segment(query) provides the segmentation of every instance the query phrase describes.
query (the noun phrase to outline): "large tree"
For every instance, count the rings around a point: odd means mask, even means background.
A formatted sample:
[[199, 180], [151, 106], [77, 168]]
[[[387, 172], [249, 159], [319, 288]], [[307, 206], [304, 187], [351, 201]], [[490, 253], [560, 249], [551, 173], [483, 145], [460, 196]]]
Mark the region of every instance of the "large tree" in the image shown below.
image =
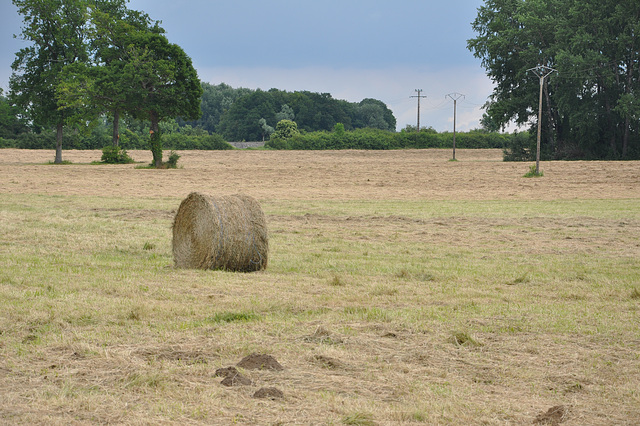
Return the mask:
[[17, 6], [19, 14], [23, 16], [22, 39], [33, 44], [18, 51], [12, 65], [13, 73], [10, 79], [10, 98], [13, 103], [24, 111], [25, 115], [36, 125], [45, 127], [54, 126], [56, 130], [56, 148], [55, 163], [62, 163], [62, 154], [63, 128], [69, 117], [74, 115], [67, 110], [57, 109], [56, 92], [64, 67], [70, 64], [87, 61], [89, 56], [86, 35], [89, 10], [87, 0], [13, 0], [13, 4]]
[[91, 9], [89, 30], [91, 62], [81, 62], [68, 65], [64, 68], [62, 80], [58, 87], [58, 98], [61, 109], [76, 108], [83, 112], [85, 117], [89, 118], [109, 113], [112, 118], [112, 145], [118, 146], [120, 115], [128, 109], [128, 92], [132, 90], [132, 83], [123, 71], [129, 59], [130, 52], [129, 39], [131, 33], [138, 31], [147, 31], [160, 34], [164, 32], [157, 21], [153, 21], [146, 13], [128, 9], [125, 5], [129, 0], [94, 0]]
[[200, 106], [202, 91], [200, 81], [189, 57], [178, 45], [170, 43], [164, 35], [148, 31], [133, 31], [127, 35], [128, 57], [122, 69], [122, 82], [130, 88], [127, 92], [126, 106], [127, 112], [136, 118], [151, 121], [150, 142], [153, 155], [153, 164], [157, 167], [162, 166], [162, 140], [158, 123], [163, 119], [180, 117], [188, 119], [197, 119], [200, 115]]
[[486, 0], [472, 25], [479, 36], [468, 41], [468, 46], [481, 61], [496, 86], [487, 106], [488, 119], [502, 127], [513, 121], [519, 124], [535, 124], [537, 117], [538, 78], [526, 70], [543, 64], [558, 70], [544, 81], [543, 127], [544, 147], [549, 154], [556, 157], [573, 156], [605, 158], [640, 157], [640, 127], [638, 121], [639, 65], [640, 53], [637, 37], [640, 32], [640, 2], [628, 0]]

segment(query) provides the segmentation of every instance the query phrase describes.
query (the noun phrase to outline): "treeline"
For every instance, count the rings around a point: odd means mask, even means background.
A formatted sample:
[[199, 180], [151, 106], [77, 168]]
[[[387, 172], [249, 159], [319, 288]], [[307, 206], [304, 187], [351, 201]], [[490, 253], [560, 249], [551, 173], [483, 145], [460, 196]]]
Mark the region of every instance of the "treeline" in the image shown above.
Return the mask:
[[[404, 149], [413, 148], [417, 149], [430, 148], [453, 148], [453, 133], [449, 132], [439, 133], [432, 129], [424, 129], [419, 132], [408, 131], [392, 132], [376, 129], [358, 129], [351, 131], [344, 131], [338, 124], [331, 133], [326, 131], [298, 134], [287, 139], [275, 138], [266, 143], [265, 147], [273, 149], [308, 150], [370, 149], [375, 150]], [[481, 130], [474, 130], [469, 132], [456, 133], [456, 148], [480, 149], [495, 148], [506, 150], [517, 140], [519, 144], [530, 144], [530, 135], [526, 133], [503, 134]]]
[[[177, 150], [221, 150], [234, 149], [224, 139], [221, 135], [215, 134], [187, 125], [179, 126], [177, 122], [173, 120], [159, 123], [159, 127], [163, 137], [163, 144], [166, 149]], [[0, 148], [39, 149], [52, 149], [56, 143], [56, 131], [52, 129], [38, 129], [31, 131], [10, 115], [2, 116], [2, 101], [0, 97]], [[76, 127], [65, 130], [65, 149], [94, 150], [101, 149], [112, 144], [112, 123], [104, 119], [92, 124], [90, 128], [80, 129]], [[149, 149], [149, 122], [123, 120], [120, 126], [119, 147], [126, 149]], [[11, 127], [2, 126], [3, 118], [7, 118], [15, 124]]]
[[[640, 1], [600, 0], [532, 1], [515, 0], [511, 1], [486, 1], [479, 9], [472, 26], [478, 37], [468, 40], [468, 47], [481, 62], [495, 85], [488, 104], [486, 121], [498, 127], [514, 122], [519, 125], [538, 124], [540, 75], [548, 75], [544, 78], [542, 102], [542, 151], [554, 159], [640, 159], [640, 52], [639, 43]], [[536, 65], [546, 66], [542, 72], [535, 70]]]
[[242, 88], [233, 88], [226, 84], [212, 85], [203, 81], [202, 86], [203, 91], [201, 106], [202, 116], [196, 120], [187, 121], [179, 120], [179, 124], [188, 124], [195, 128], [201, 128], [211, 133], [221, 134], [227, 141], [258, 141], [267, 140], [279, 121], [285, 119], [295, 121], [299, 129], [306, 132], [329, 131], [338, 123], [342, 123], [346, 130], [369, 128], [394, 131], [396, 127], [396, 119], [390, 109], [381, 101], [369, 98], [356, 103], [335, 99], [328, 93], [317, 93], [306, 91], [288, 92], [273, 88], [267, 91]]

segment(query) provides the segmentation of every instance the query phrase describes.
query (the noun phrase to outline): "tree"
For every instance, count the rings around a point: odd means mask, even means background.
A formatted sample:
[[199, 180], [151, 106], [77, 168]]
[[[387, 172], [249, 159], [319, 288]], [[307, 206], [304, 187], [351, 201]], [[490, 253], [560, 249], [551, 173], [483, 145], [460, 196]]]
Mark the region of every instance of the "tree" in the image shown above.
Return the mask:
[[226, 139], [230, 141], [258, 141], [262, 136], [263, 130], [260, 124], [260, 119], [264, 118], [267, 124], [274, 122], [276, 108], [273, 96], [269, 93], [258, 89], [236, 100], [220, 119], [219, 130]]
[[197, 120], [187, 121], [181, 120], [179, 124], [184, 125], [188, 124], [194, 127], [199, 127], [211, 133], [222, 133], [219, 127], [220, 122], [223, 115], [232, 105], [236, 100], [253, 92], [253, 90], [244, 88], [234, 88], [224, 83], [217, 85], [213, 85], [203, 81], [201, 84], [203, 91], [201, 104], [202, 116]]
[[91, 62], [74, 63], [65, 66], [58, 89], [58, 98], [61, 109], [73, 107], [83, 112], [85, 117], [92, 118], [108, 113], [112, 115], [112, 145], [117, 147], [119, 140], [119, 125], [121, 113], [126, 111], [128, 104], [128, 91], [132, 91], [132, 85], [123, 69], [129, 58], [129, 48], [127, 44], [129, 35], [137, 31], [147, 31], [160, 34], [165, 31], [145, 13], [126, 9], [126, 0], [105, 0], [95, 2], [91, 7], [89, 31]]
[[269, 126], [264, 118], [259, 119], [259, 124], [263, 131], [262, 138], [263, 142], [265, 140], [265, 136], [268, 137], [276, 130], [273, 127]]
[[559, 71], [546, 79], [543, 88], [543, 141], [549, 154], [559, 159], [567, 156], [597, 158], [640, 157], [640, 127], [634, 102], [640, 90], [640, 50], [637, 36], [640, 31], [640, 2], [629, 0], [486, 0], [472, 26], [479, 36], [468, 41], [468, 46], [481, 61], [495, 85], [487, 108], [487, 122], [503, 127], [512, 121], [521, 125], [536, 123], [537, 107], [538, 79], [525, 71], [538, 65], [546, 65]]
[[126, 82], [128, 89], [126, 93], [126, 111], [137, 119], [147, 119], [151, 122], [150, 129], [150, 144], [155, 167], [162, 167], [162, 141], [159, 124], [162, 119], [180, 117], [196, 120], [200, 114], [200, 105], [202, 90], [199, 79], [190, 59], [180, 47], [169, 42], [164, 35], [147, 31], [133, 31], [125, 36], [125, 42], [128, 47], [127, 61], [122, 68], [122, 81]]
[[356, 120], [354, 121], [355, 127], [360, 128], [366, 127], [394, 131], [396, 126], [396, 120], [392, 113], [383, 102], [375, 99], [367, 98], [359, 103], [355, 113]]
[[296, 123], [290, 120], [284, 120], [278, 121], [275, 131], [271, 134], [271, 139], [284, 140], [290, 139], [292, 137], [300, 134]]
[[283, 104], [281, 108], [281, 111], [275, 115], [276, 121], [278, 122], [282, 120], [288, 120], [293, 121], [295, 118], [295, 114], [293, 110], [289, 105], [285, 104]]
[[[258, 120], [263, 119], [270, 128], [283, 119], [295, 120], [299, 129], [309, 132], [324, 130], [331, 131], [334, 125], [339, 122], [344, 124], [346, 130], [361, 127], [373, 127], [391, 130], [395, 130], [396, 121], [391, 111], [380, 101], [372, 99], [366, 99], [359, 103], [352, 103], [342, 100], [333, 99], [329, 93], [314, 93], [305, 91], [289, 92], [273, 89], [266, 92], [258, 89], [236, 99], [221, 115], [219, 124], [216, 128], [217, 132], [222, 134], [228, 140], [258, 140], [263, 136], [264, 130]], [[203, 115], [204, 122], [207, 111]]]
[[10, 81], [10, 100], [22, 110], [36, 126], [56, 126], [56, 148], [55, 163], [62, 163], [63, 127], [74, 114], [64, 109], [57, 109], [56, 92], [65, 65], [88, 61], [88, 50], [86, 38], [88, 15], [88, 3], [84, 0], [12, 0], [23, 18], [22, 39], [33, 44], [18, 51], [12, 66], [13, 71]]
[[26, 131], [26, 125], [20, 116], [16, 107], [12, 105], [7, 98], [3, 96], [3, 89], [0, 87], [0, 138], [15, 138], [17, 135]]

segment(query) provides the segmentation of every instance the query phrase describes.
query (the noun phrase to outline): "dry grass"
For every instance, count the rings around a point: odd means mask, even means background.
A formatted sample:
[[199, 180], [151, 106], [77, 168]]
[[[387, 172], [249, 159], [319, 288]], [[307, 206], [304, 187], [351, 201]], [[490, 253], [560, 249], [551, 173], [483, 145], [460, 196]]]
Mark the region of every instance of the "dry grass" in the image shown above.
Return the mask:
[[[448, 162], [449, 152], [431, 150], [384, 152], [181, 152], [184, 169], [164, 171], [136, 169], [132, 166], [90, 166], [100, 152], [66, 152], [71, 165], [56, 167], [45, 164], [52, 152], [0, 150], [0, 390], [0, 424], [71, 424], [102, 423], [148, 424], [395, 424], [635, 424], [640, 416], [639, 288], [640, 276], [640, 175], [637, 162], [544, 163], [545, 177], [533, 181], [522, 177], [527, 165], [501, 162], [497, 151], [458, 151], [459, 162]], [[255, 274], [174, 269], [171, 248], [171, 223], [182, 198], [195, 190], [213, 194], [244, 192], [259, 199], [266, 213], [270, 235], [269, 269]], [[284, 371], [237, 369], [252, 385], [224, 386], [215, 370], [236, 365], [251, 353], [271, 354], [284, 367]], [[254, 398], [260, 388], [278, 388], [284, 398]], [[150, 161], [148, 152], [130, 153], [138, 161]]]

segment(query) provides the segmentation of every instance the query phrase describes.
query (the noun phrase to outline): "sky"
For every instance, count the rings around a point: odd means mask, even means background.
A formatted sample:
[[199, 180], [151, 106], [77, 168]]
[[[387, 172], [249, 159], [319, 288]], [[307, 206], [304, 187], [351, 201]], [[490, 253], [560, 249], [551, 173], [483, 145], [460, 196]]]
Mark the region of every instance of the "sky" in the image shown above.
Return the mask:
[[[432, 127], [440, 132], [453, 130], [453, 101], [446, 95], [455, 93], [465, 95], [457, 101], [456, 130], [463, 131], [478, 128], [483, 112], [481, 108], [493, 90], [493, 85], [476, 57], [466, 48], [467, 40], [476, 36], [471, 27], [483, 0], [295, 0], [130, 0], [128, 8], [146, 12], [152, 19], [160, 20], [170, 42], [177, 44], [190, 56], [201, 80], [213, 84], [225, 83], [237, 87], [330, 93], [334, 98], [356, 103], [368, 97], [381, 100], [392, 110], [397, 120], [397, 130], [417, 123], [417, 89], [421, 89], [420, 107], [420, 127]], [[30, 44], [12, 36], [21, 32], [22, 18], [9, 0], [0, 0], [0, 87], [7, 90], [15, 53]]]

